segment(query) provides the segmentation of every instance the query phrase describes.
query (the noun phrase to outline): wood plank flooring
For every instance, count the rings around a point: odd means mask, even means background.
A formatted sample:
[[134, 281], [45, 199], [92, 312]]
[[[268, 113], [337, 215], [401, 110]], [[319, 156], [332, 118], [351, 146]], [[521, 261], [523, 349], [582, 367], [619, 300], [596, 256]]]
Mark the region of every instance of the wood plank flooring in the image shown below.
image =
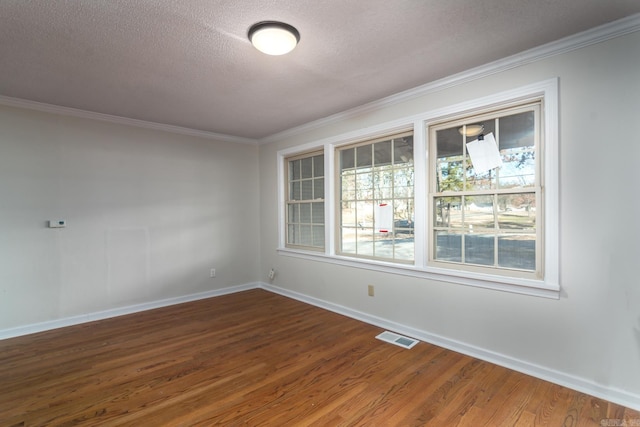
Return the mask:
[[113, 426], [240, 426], [563, 426], [640, 424], [640, 413], [572, 390], [422, 342], [409, 351], [375, 339], [379, 328], [262, 290], [244, 292], [46, 332], [0, 341], [0, 426], [55, 426], [88, 425]]

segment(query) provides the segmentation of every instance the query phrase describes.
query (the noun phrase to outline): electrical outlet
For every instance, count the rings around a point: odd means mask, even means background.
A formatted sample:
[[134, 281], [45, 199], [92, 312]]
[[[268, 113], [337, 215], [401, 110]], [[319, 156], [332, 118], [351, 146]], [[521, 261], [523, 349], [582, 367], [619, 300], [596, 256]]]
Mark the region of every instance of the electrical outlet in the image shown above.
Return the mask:
[[374, 286], [372, 285], [368, 285], [368, 296], [373, 297], [374, 295]]
[[272, 280], [274, 279], [275, 275], [275, 270], [272, 268], [269, 273], [268, 276], [269, 279]]
[[215, 278], [216, 276], [216, 269], [214, 268], [213, 267], [210, 271], [210, 278]]

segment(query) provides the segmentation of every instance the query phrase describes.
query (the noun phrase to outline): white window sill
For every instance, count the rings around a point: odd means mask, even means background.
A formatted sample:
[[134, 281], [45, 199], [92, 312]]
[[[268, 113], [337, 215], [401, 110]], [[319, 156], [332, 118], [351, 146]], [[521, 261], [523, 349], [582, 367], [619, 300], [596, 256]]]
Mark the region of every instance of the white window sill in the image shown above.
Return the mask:
[[561, 288], [557, 285], [546, 283], [542, 280], [536, 280], [508, 277], [431, 267], [420, 267], [373, 260], [354, 258], [342, 256], [288, 248], [277, 248], [280, 255], [357, 268], [444, 282], [489, 289], [552, 299], [559, 299]]

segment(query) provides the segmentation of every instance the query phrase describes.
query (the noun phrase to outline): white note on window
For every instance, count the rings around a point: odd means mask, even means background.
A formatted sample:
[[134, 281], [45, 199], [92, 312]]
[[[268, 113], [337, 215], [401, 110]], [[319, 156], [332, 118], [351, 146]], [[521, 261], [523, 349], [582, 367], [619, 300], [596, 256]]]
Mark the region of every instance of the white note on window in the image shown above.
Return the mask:
[[393, 227], [393, 210], [392, 205], [386, 204], [375, 205], [375, 227], [378, 231], [382, 233], [386, 233], [391, 231]]
[[492, 169], [502, 166], [502, 160], [493, 134], [491, 133], [484, 136], [484, 140], [477, 140], [467, 143], [467, 151], [470, 157], [476, 174], [482, 174]]

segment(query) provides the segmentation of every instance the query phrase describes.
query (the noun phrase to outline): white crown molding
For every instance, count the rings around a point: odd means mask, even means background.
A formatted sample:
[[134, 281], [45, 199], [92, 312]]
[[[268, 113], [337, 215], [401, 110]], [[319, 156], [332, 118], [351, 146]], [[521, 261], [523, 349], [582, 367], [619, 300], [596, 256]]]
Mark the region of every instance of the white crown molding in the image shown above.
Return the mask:
[[61, 115], [95, 120], [117, 124], [161, 131], [177, 134], [204, 138], [221, 142], [227, 142], [256, 145], [258, 140], [221, 134], [177, 126], [135, 119], [72, 108], [16, 98], [0, 95], [0, 105], [27, 109]]
[[463, 84], [527, 64], [565, 53], [638, 31], [640, 31], [640, 13], [560, 39], [487, 64], [422, 85], [345, 111], [274, 134], [259, 140], [260, 145], [287, 138], [355, 116], [364, 114], [432, 93]]

